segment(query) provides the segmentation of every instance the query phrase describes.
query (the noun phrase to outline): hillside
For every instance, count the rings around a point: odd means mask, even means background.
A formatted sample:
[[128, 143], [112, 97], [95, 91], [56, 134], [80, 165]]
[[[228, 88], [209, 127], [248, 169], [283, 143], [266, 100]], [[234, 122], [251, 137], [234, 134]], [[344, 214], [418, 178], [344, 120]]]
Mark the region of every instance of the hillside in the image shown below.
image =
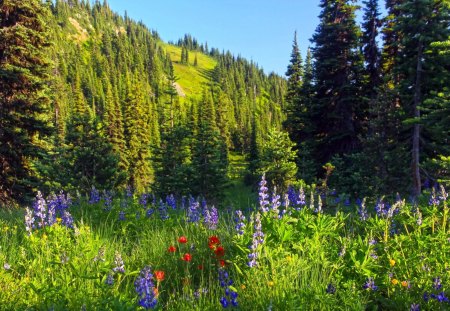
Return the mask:
[[[188, 96], [192, 96], [197, 97], [201, 96], [203, 88], [208, 85], [211, 81], [213, 71], [218, 62], [210, 56], [196, 51], [191, 52], [189, 61], [189, 65], [182, 64], [180, 60], [182, 48], [177, 46], [163, 43], [162, 47], [170, 56], [174, 69], [175, 73], [178, 78], [177, 82], [181, 87], [182, 91]], [[194, 66], [194, 58], [196, 54], [198, 62], [196, 67]]]

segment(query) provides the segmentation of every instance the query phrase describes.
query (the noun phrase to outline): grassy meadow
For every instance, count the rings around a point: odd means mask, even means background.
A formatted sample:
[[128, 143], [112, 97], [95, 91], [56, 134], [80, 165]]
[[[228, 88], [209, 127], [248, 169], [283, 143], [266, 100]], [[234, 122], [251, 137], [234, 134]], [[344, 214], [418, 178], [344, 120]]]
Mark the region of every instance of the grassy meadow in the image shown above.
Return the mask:
[[326, 195], [292, 188], [284, 195], [274, 193], [261, 181], [258, 194], [252, 194], [238, 177], [246, 163], [240, 156], [232, 155], [230, 177], [234, 177], [223, 203], [216, 208], [200, 198], [156, 198], [149, 194], [93, 192], [88, 196], [69, 196], [63, 193], [37, 197], [33, 205], [26, 210], [0, 210], [0, 310], [218, 310], [223, 308], [240, 310], [449, 310], [450, 250], [447, 195], [443, 187], [425, 194], [417, 205], [398, 198], [394, 203], [380, 198], [377, 202], [355, 201], [330, 193]]

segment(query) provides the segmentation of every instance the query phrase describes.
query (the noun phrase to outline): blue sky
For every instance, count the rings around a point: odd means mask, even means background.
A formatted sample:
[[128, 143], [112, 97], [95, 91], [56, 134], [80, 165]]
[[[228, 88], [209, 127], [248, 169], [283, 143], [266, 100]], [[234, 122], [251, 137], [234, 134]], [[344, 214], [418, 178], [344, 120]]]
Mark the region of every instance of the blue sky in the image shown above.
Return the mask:
[[138, 21], [142, 21], [151, 29], [156, 30], [164, 41], [176, 41], [188, 32], [201, 43], [208, 42], [208, 46], [231, 51], [235, 55], [240, 55], [257, 63], [267, 73], [273, 71], [281, 75], [285, 73], [290, 57], [294, 33], [296, 29], [298, 34], [298, 41], [303, 57], [305, 56], [307, 47], [311, 44], [309, 40], [314, 32], [319, 22], [318, 16], [320, 12], [319, 0], [173, 0], [169, 1], [159, 0], [108, 0], [111, 9], [123, 15], [126, 10], [129, 17]]

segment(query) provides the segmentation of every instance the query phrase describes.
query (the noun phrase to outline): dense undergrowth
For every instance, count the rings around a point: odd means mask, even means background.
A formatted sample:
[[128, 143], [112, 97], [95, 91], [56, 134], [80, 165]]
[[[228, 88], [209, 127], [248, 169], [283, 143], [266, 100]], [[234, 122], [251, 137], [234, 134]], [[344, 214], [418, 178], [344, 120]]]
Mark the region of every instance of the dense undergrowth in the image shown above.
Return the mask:
[[291, 189], [283, 197], [269, 191], [262, 180], [259, 191], [259, 201], [239, 210], [229, 207], [214, 208], [201, 199], [167, 197], [161, 201], [148, 194], [139, 196], [132, 193], [118, 194], [92, 192], [89, 198], [77, 197], [71, 198], [64, 194], [36, 198], [34, 206], [26, 211], [2, 211], [0, 247], [0, 310], [132, 310], [146, 308], [173, 310], [215, 310], [225, 308], [243, 310], [449, 310], [450, 282], [450, 244], [448, 218], [448, 197], [443, 187], [424, 195], [416, 205], [400, 199], [390, 204], [387, 200], [353, 202], [333, 195], [324, 196]]

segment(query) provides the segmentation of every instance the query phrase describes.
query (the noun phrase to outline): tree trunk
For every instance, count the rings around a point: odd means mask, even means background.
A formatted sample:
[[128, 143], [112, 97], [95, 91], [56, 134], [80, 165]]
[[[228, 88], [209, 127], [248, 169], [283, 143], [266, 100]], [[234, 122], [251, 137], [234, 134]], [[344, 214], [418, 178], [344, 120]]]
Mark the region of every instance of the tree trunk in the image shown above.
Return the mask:
[[418, 45], [417, 60], [416, 77], [414, 98], [413, 105], [413, 109], [414, 117], [416, 121], [413, 128], [412, 147], [412, 161], [413, 193], [416, 198], [421, 192], [420, 163], [419, 152], [420, 154], [420, 124], [417, 122], [420, 118], [420, 111], [418, 108], [420, 104], [421, 98], [421, 90], [422, 68], [423, 47], [423, 43], [420, 38]]

